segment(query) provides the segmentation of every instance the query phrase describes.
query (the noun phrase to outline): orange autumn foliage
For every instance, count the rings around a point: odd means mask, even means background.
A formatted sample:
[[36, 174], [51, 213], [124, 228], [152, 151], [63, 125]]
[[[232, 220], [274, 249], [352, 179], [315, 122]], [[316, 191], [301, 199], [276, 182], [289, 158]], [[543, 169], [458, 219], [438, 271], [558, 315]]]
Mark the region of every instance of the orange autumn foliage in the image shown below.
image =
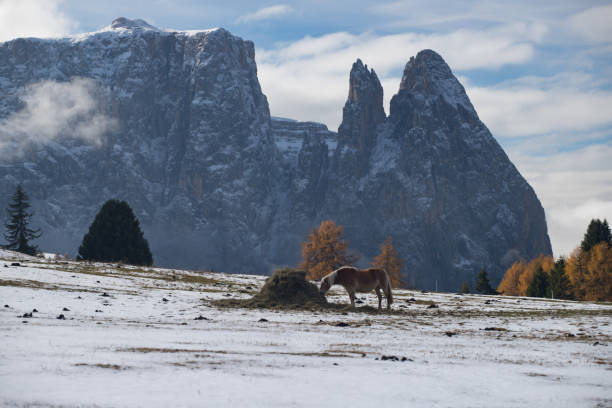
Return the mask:
[[545, 273], [550, 273], [554, 266], [554, 260], [552, 256], [541, 255], [527, 263], [525, 260], [523, 260], [516, 262], [507, 270], [502, 280], [498, 286], [497, 291], [508, 296], [526, 296], [526, 293], [536, 271], [541, 266]]
[[343, 226], [337, 226], [333, 220], [327, 220], [322, 222], [318, 228], [313, 228], [307, 237], [306, 241], [302, 243], [302, 260], [298, 267], [307, 271], [307, 279], [318, 280], [339, 267], [346, 265], [350, 265], [357, 261], [359, 257], [348, 252], [348, 243], [342, 239]]
[[382, 245], [380, 254], [375, 257], [372, 262], [372, 267], [380, 269], [385, 269], [389, 275], [393, 287], [396, 288], [404, 286], [401, 276], [401, 270], [403, 266], [403, 261], [397, 254], [393, 246], [392, 239], [389, 235]]
[[612, 300], [612, 248], [605, 242], [601, 242], [593, 246], [587, 253], [578, 248], [571, 255], [567, 263], [566, 272], [573, 288], [575, 298], [583, 300], [598, 301]]
[[519, 289], [519, 280], [522, 272], [526, 269], [527, 265], [526, 260], [521, 260], [516, 262], [507, 270], [498, 287], [497, 290], [500, 293], [507, 296], [520, 296]]

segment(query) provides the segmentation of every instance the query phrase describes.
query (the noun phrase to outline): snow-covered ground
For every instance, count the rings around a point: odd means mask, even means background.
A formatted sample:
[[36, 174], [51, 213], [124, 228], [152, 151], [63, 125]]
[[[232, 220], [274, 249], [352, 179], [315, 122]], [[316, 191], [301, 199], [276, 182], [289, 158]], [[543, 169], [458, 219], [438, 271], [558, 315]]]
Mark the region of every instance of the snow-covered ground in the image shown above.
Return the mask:
[[[612, 305], [505, 297], [395, 291], [394, 313], [284, 311], [216, 308], [209, 301], [224, 298], [249, 298], [263, 283], [263, 277], [70, 262], [26, 257], [0, 250], [0, 406], [106, 407], [259, 406], [265, 407], [318, 406], [505, 407], [612, 407]], [[331, 302], [348, 303], [348, 297], [338, 288], [327, 297]], [[360, 296], [364, 304], [376, 306], [375, 294]], [[397, 356], [400, 361], [382, 360], [383, 355]], [[31, 317], [22, 317], [36, 309]]]

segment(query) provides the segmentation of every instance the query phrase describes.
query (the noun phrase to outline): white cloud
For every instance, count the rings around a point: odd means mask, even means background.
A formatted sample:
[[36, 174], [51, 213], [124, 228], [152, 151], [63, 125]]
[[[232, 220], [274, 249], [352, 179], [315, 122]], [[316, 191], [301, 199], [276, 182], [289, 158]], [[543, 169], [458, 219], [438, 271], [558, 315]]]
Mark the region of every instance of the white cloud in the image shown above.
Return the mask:
[[546, 211], [547, 222], [555, 256], [568, 255], [580, 242], [590, 220], [596, 218], [612, 220], [612, 159], [612, 144], [593, 145], [574, 151], [557, 153], [536, 157], [509, 150], [509, 156], [535, 190]]
[[572, 31], [588, 41], [596, 43], [612, 43], [612, 5], [605, 6], [593, 7], [572, 16], [569, 20], [569, 26]]
[[76, 24], [64, 14], [60, 11], [61, 0], [0, 0], [0, 42], [2, 42], [21, 37], [56, 37], [65, 35], [70, 33], [70, 31], [76, 28]]
[[[440, 53], [452, 69], [464, 71], [460, 78], [481, 118], [495, 136], [508, 142], [510, 157], [538, 194], [546, 211], [550, 237], [555, 255], [568, 254], [578, 245], [590, 218], [612, 218], [612, 146], [600, 140], [610, 140], [610, 131], [605, 130], [612, 122], [609, 108], [612, 104], [612, 94], [608, 80], [581, 72], [568, 72], [546, 77], [526, 76], [485, 88], [471, 85], [465, 76], [472, 69], [496, 69], [511, 64], [521, 64], [531, 61], [535, 55], [535, 47], [542, 42], [547, 27], [536, 24], [512, 24], [486, 30], [459, 30], [444, 34], [418, 34], [410, 33], [383, 35], [368, 32], [356, 35], [344, 32], [339, 32], [318, 37], [307, 37], [295, 42], [281, 45], [275, 49], [258, 50], [258, 63], [262, 88], [267, 95], [273, 114], [303, 120], [316, 120], [327, 124], [334, 131], [339, 125], [348, 90], [348, 76], [351, 65], [358, 57], [375, 68], [383, 86], [387, 111], [390, 98], [398, 89], [402, 68], [409, 58], [423, 48], [431, 48]], [[558, 152], [564, 148], [601, 143], [570, 152]]]
[[293, 11], [293, 10], [289, 5], [280, 4], [260, 9], [252, 13], [245, 14], [238, 17], [236, 21], [238, 23], [246, 23], [254, 21], [259, 21], [268, 19], [275, 18], [285, 15]]
[[92, 79], [77, 78], [67, 82], [44, 81], [27, 86], [22, 96], [23, 108], [7, 118], [0, 120], [0, 156], [16, 156], [22, 153], [24, 148], [33, 143], [44, 143], [61, 138], [75, 138], [94, 144], [101, 144], [106, 133], [116, 128], [117, 122], [102, 112], [98, 101], [104, 92]]
[[547, 89], [528, 85], [492, 87], [488, 88], [467, 86], [467, 92], [481, 119], [492, 131], [497, 137], [521, 137], [551, 133], [555, 132], [559, 134], [580, 131], [584, 132], [596, 128], [612, 124], [612, 116], [609, 111], [612, 104], [612, 91], [589, 89], [581, 89], [560, 83], [553, 88]]
[[384, 86], [387, 106], [391, 96], [399, 86], [399, 75], [407, 61], [419, 51], [426, 48], [434, 49], [441, 54], [453, 69], [462, 70], [479, 68], [496, 69], [509, 64], [519, 64], [530, 60], [534, 54], [534, 45], [540, 41], [547, 29], [542, 25], [517, 23], [483, 31], [471, 30], [459, 30], [444, 34], [424, 34], [406, 33], [387, 35], [379, 35], [369, 32], [356, 35], [343, 32], [339, 32], [317, 37], [308, 36], [298, 41], [280, 46], [276, 49], [258, 50], [259, 77], [264, 91], [268, 96], [273, 114], [303, 120], [314, 120], [326, 123], [334, 130], [341, 121], [341, 109], [345, 101], [348, 90], [348, 76], [351, 65], [358, 58], [374, 67]]

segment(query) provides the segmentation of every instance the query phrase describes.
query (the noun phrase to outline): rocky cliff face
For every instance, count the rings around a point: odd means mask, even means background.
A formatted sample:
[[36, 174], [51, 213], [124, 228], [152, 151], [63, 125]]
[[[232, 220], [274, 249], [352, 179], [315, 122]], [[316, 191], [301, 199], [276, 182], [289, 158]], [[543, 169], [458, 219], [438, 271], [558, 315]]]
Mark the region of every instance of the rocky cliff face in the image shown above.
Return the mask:
[[72, 115], [61, 135], [48, 140], [27, 135], [33, 141], [21, 147], [18, 154], [7, 154], [6, 148], [21, 143], [16, 139], [0, 145], [0, 195], [8, 197], [20, 181], [31, 196], [44, 237], [38, 242], [45, 250], [74, 253], [100, 205], [108, 198], [125, 199], [132, 205], [143, 226], [158, 265], [267, 274], [273, 265], [297, 263], [301, 242], [309, 229], [330, 218], [343, 225], [349, 242], [368, 260], [375, 255], [388, 234], [406, 263], [404, 274], [410, 284], [431, 289], [437, 279], [440, 289], [455, 289], [484, 265], [495, 278], [515, 259], [551, 252], [543, 210], [534, 193], [477, 116], [464, 91], [444, 61], [432, 51], [423, 51], [407, 63], [398, 94], [393, 97], [388, 118], [383, 110], [383, 90], [375, 73], [358, 60], [350, 72], [349, 94], [337, 136], [321, 124], [270, 118], [267, 101], [258, 84], [253, 45], [221, 29], [193, 32], [162, 31], [139, 20], [118, 19], [102, 31], [58, 40], [20, 39], [0, 44], [0, 134], [35, 101], [24, 96], [33, 84], [71, 84], [77, 79], [90, 81], [86, 90], [97, 103], [91, 124], [105, 118], [112, 123], [95, 140], [75, 136], [79, 115]]
[[[345, 115], [340, 130], [352, 128], [351, 136], [340, 138], [332, 167], [339, 169], [353, 166], [355, 156], [362, 157], [365, 170], [362, 177], [343, 176], [341, 171], [332, 172], [325, 209], [326, 213], [346, 227], [347, 237], [368, 257], [375, 255], [378, 246], [388, 234], [393, 237], [396, 248], [406, 262], [405, 277], [412, 286], [433, 288], [437, 279], [439, 289], [455, 290], [462, 280], [470, 281], [478, 269], [485, 266], [494, 279], [499, 279], [509, 264], [522, 257], [529, 259], [541, 253], [552, 253], [543, 209], [533, 190], [519, 173], [483, 123], [479, 119], [463, 88], [441, 57], [431, 50], [424, 50], [406, 64], [398, 93], [392, 98], [389, 117], [384, 120], [356, 121], [354, 115]], [[377, 96], [360, 101], [352, 111], [365, 111], [376, 103], [380, 111], [382, 107]], [[372, 151], [356, 141], [357, 135], [370, 134], [376, 128]], [[376, 89], [380, 86], [372, 74], [368, 88]], [[353, 67], [353, 72], [362, 70], [358, 61]], [[350, 89], [348, 105], [357, 90]]]
[[266, 268], [258, 252], [259, 238], [271, 223], [275, 174], [274, 158], [277, 153], [271, 136], [268, 103], [259, 86], [252, 42], [242, 40], [221, 29], [198, 32], [168, 32], [157, 29], [140, 20], [117, 19], [107, 28], [95, 33], [57, 40], [17, 39], [0, 45], [0, 91], [5, 101], [0, 117], [7, 119], [20, 108], [20, 91], [29, 84], [44, 81], [63, 82], [75, 77], [94, 79], [103, 97], [100, 109], [118, 122], [117, 129], [108, 133], [100, 146], [73, 139], [62, 139], [30, 145], [23, 157], [3, 159], [0, 169], [0, 192], [6, 197], [13, 190], [16, 182], [21, 181], [32, 197], [44, 234], [39, 244], [47, 250], [73, 253], [101, 203], [111, 197], [128, 200], [140, 218], [158, 264], [235, 269], [254, 272]]

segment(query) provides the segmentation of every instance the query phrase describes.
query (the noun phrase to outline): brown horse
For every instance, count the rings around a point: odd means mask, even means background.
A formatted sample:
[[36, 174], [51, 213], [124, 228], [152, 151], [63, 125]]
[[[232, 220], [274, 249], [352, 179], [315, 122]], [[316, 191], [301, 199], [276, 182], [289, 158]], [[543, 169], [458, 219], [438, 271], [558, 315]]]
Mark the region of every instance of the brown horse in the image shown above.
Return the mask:
[[349, 266], [343, 266], [322, 278], [320, 286], [320, 292], [324, 294], [335, 284], [342, 285], [348, 293], [353, 309], [355, 306], [355, 292], [368, 292], [375, 289], [378, 299], [378, 308], [380, 311], [382, 304], [381, 288], [384, 293], [387, 304], [387, 310], [390, 310], [390, 306], [393, 301], [391, 286], [391, 281], [387, 272], [383, 269], [378, 269], [372, 268], [364, 270], [358, 270], [357, 268]]

